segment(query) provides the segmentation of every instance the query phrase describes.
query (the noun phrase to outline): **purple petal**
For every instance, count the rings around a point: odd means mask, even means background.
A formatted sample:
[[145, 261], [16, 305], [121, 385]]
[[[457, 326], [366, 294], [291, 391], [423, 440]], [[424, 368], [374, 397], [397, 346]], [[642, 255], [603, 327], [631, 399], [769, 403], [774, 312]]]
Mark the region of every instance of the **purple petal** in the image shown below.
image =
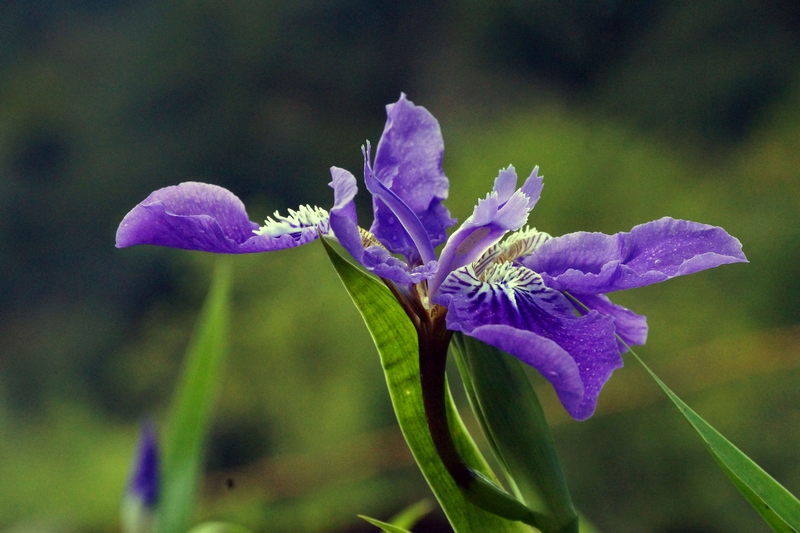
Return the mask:
[[535, 166], [531, 174], [526, 180], [521, 189], [529, 198], [529, 209], [532, 209], [539, 200], [543, 186], [543, 177], [538, 175], [538, 166]]
[[495, 180], [492, 192], [497, 193], [497, 197], [500, 203], [506, 203], [516, 190], [517, 176], [513, 165], [509, 165], [506, 169], [501, 169], [498, 176]]
[[286, 234], [275, 237], [253, 234], [260, 226], [250, 221], [243, 204], [233, 193], [219, 186], [195, 182], [188, 182], [160, 189], [152, 193], [125, 216], [117, 231], [116, 244], [119, 248], [141, 244], [147, 244], [219, 253], [248, 253], [270, 251], [299, 246], [317, 238], [317, 227], [302, 228], [293, 234]]
[[544, 243], [531, 255], [523, 260], [524, 265], [541, 274], [549, 287], [578, 294], [598, 294], [639, 287], [725, 264], [747, 261], [741, 249], [741, 243], [721, 228], [698, 223], [665, 217], [633, 228], [630, 233], [622, 232], [614, 235], [580, 232], [553, 238]]
[[583, 400], [585, 391], [578, 366], [570, 355], [554, 341], [531, 332], [505, 325], [499, 324], [476, 327], [468, 334], [507, 353], [512, 354], [541, 373], [553, 386], [560, 400], [568, 412], [578, 410]]
[[330, 186], [334, 188], [335, 198], [335, 204], [330, 213], [330, 227], [339, 242], [352, 257], [370, 271], [379, 276], [393, 281], [402, 285], [417, 283], [433, 275], [436, 263], [421, 266], [411, 270], [405, 263], [394, 257], [386, 250], [379, 245], [365, 246], [362, 236], [358, 228], [353, 199], [357, 193], [356, 178], [349, 172], [341, 168], [331, 167], [332, 180]]
[[509, 194], [510, 186], [516, 186], [516, 174], [512, 165], [501, 171], [496, 179], [493, 191], [486, 198], [479, 201], [472, 214], [450, 237], [441, 253], [439, 261], [439, 271], [429, 287], [430, 294], [435, 294], [439, 286], [450, 272], [475, 261], [502, 238], [508, 230], [518, 230], [526, 221], [533, 204], [523, 189], [527, 186], [535, 192], [535, 186], [528, 185], [539, 180], [535, 169], [522, 188]]
[[[447, 327], [476, 337], [516, 356], [525, 362], [534, 361], [544, 369], [543, 375], [552, 382], [569, 414], [579, 420], [589, 417], [594, 411], [599, 392], [614, 370], [623, 365], [614, 332], [614, 319], [594, 310], [583, 316], [575, 316], [572, 305], [560, 292], [547, 288], [538, 274], [526, 268], [506, 263], [489, 269], [484, 273], [485, 281], [480, 281], [471, 265], [455, 271], [448, 276], [433, 301], [448, 308]], [[551, 341], [557, 345], [563, 353], [548, 347], [540, 360], [530, 350], [546, 349], [541, 341], [536, 341], [530, 349], [524, 348], [526, 339], [534, 343], [532, 335]], [[567, 370], [572, 363], [577, 367], [584, 392], [579, 398], [575, 396], [577, 390]], [[502, 341], [498, 332], [508, 332], [512, 329], [523, 333], [515, 333], [512, 340]], [[509, 329], [481, 330], [486, 326], [504, 326]], [[558, 388], [561, 378], [565, 379], [563, 391]], [[547, 375], [552, 371], [558, 375]]]
[[369, 164], [369, 146], [368, 144], [364, 153], [365, 183], [374, 200], [374, 204], [387, 207], [393, 215], [395, 220], [399, 221], [404, 231], [392, 232], [393, 239], [409, 237], [413, 243], [413, 253], [405, 254], [410, 263], [418, 257], [425, 263], [435, 260], [434, 247], [423, 224], [414, 211], [399, 197], [376, 178], [372, 169]]
[[[647, 338], [648, 329], [646, 317], [637, 314], [619, 305], [612, 303], [608, 297], [604, 295], [572, 295], [589, 308], [614, 318], [615, 332], [628, 346], [635, 345], [644, 345]], [[628, 350], [623, 343], [619, 342], [620, 353], [624, 353]]]
[[[398, 102], [387, 106], [387, 121], [377, 148], [373, 169], [378, 180], [407, 205], [423, 223], [429, 239], [434, 247], [446, 241], [446, 229], [455, 223], [441, 201], [447, 198], [449, 184], [441, 166], [444, 148], [438, 121], [424, 108], [413, 104], [402, 94]], [[370, 231], [394, 253], [400, 253], [413, 260], [416, 253], [414, 243], [386, 204], [374, 201], [375, 219]]]
[[436, 273], [438, 265], [436, 261], [430, 261], [429, 263], [410, 269], [405, 262], [393, 256], [384, 248], [380, 246], [371, 246], [366, 248], [364, 253], [360, 261], [363, 266], [379, 277], [388, 279], [404, 286], [420, 282], [431, 277]]
[[340, 216], [346, 216], [355, 224], [357, 224], [357, 217], [354, 199], [357, 193], [357, 183], [355, 177], [347, 170], [336, 167], [331, 167], [330, 171], [332, 176], [332, 180], [328, 185], [334, 189], [334, 205], [330, 213], [335, 213]]

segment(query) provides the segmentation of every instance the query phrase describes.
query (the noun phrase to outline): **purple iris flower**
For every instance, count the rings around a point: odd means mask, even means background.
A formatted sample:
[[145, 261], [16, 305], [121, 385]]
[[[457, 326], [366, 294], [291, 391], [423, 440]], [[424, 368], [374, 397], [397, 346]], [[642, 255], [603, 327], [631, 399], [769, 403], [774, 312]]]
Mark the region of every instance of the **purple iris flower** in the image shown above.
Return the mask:
[[[117, 234], [117, 247], [150, 244], [220, 253], [243, 253], [271, 251], [307, 244], [321, 234], [333, 237], [365, 268], [385, 280], [406, 307], [440, 317], [446, 311], [446, 329], [467, 334], [515, 356], [538, 370], [553, 386], [566, 410], [578, 421], [593, 414], [599, 392], [614, 370], [621, 367], [626, 345], [644, 344], [648, 332], [645, 318], [609, 301], [607, 293], [646, 285], [728, 263], [746, 262], [740, 242], [720, 228], [693, 222], [663, 218], [614, 235], [580, 232], [557, 237], [525, 227], [529, 213], [539, 199], [543, 184], [536, 168], [518, 189], [515, 168], [501, 169], [491, 192], [478, 202], [471, 216], [447, 238], [446, 230], [456, 223], [442, 203], [448, 195], [448, 180], [442, 170], [443, 142], [438, 122], [424, 107], [416, 106], [401, 95], [399, 101], [386, 107], [388, 119], [372, 161], [369, 143], [364, 150], [364, 182], [373, 199], [374, 220], [369, 231], [358, 226], [354, 201], [357, 191], [356, 178], [344, 168], [331, 168], [334, 204], [330, 211], [305, 205], [283, 217], [277, 213], [262, 226], [251, 222], [240, 199], [221, 187], [200, 183], [185, 183], [156, 191], [124, 217]], [[444, 243], [437, 260], [434, 249]]]

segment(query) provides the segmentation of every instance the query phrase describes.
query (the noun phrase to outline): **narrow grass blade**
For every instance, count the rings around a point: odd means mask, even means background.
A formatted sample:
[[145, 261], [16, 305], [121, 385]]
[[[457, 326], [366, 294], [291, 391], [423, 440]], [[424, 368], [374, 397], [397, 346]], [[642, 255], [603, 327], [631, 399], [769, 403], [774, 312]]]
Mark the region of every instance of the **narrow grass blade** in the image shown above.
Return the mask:
[[513, 490], [529, 507], [538, 508], [553, 519], [553, 531], [578, 533], [578, 517], [562, 472], [548, 424], [536, 394], [518, 359], [493, 347], [457, 332], [451, 345], [464, 381], [466, 391], [474, 412]]
[[401, 527], [372, 518], [362, 515], [357, 515], [362, 519], [379, 528], [386, 533], [412, 533], [407, 529]]
[[754, 508], [775, 532], [798, 533], [800, 529], [800, 501], [773, 478], [696, 413], [668, 388], [632, 349], [631, 352], [669, 398], [701, 438], [704, 444], [725, 473]]
[[390, 524], [397, 527], [408, 529], [412, 528], [420, 520], [434, 509], [434, 502], [429, 499], [424, 499], [415, 503], [401, 511], [390, 519]]
[[[485, 511], [467, 501], [442, 464], [436, 452], [427, 427], [421, 394], [416, 333], [408, 318], [388, 289], [375, 278], [365, 273], [340, 256], [325, 240], [321, 240], [331, 261], [346, 289], [362, 316], [379, 352], [391, 398], [400, 427], [415, 459], [456, 533], [479, 532], [530, 532], [531, 528], [520, 523], [506, 520]], [[469, 435], [450, 398], [450, 423], [456, 445], [464, 461], [473, 469], [495, 479], [488, 466]]]
[[224, 258], [217, 263], [212, 284], [189, 345], [173, 402], [164, 441], [164, 473], [161, 497], [157, 510], [154, 533], [171, 533], [188, 531], [196, 503], [196, 492], [201, 473], [206, 437], [222, 376], [222, 366], [227, 347], [228, 313], [228, 297], [231, 274], [228, 262]]

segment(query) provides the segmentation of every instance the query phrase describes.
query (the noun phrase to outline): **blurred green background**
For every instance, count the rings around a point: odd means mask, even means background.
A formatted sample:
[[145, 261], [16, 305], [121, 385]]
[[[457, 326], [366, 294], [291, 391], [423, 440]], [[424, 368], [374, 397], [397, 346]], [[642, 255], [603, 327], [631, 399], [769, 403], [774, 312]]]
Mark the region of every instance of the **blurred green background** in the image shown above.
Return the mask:
[[[233, 2], [130, 0], [5, 0], [0, 7], [0, 529], [7, 531], [117, 532], [117, 513], [141, 419], [163, 420], [187, 340], [209, 283], [213, 256], [158, 248], [114, 249], [114, 232], [124, 214], [154, 189], [192, 179], [222, 184], [243, 198], [253, 221], [302, 202], [329, 207], [329, 166], [361, 170], [360, 144], [378, 140], [385, 120], [384, 106], [404, 92], [439, 118], [446, 144], [444, 167], [452, 185], [448, 208], [462, 221], [502, 167], [512, 162], [524, 176], [538, 163], [547, 185], [530, 223], [554, 235], [580, 230], [615, 232], [667, 215], [722, 226], [741, 240], [750, 261], [616, 296], [614, 300], [648, 316], [651, 336], [639, 353], [693, 407], [795, 494], [800, 494], [800, 40], [800, 4], [786, 0], [688, 1], [345, 1]], [[430, 494], [396, 428], [375, 349], [319, 245], [277, 253], [236, 257], [231, 354], [209, 451], [201, 517], [236, 520], [260, 532], [374, 531], [355, 517], [358, 512], [384, 518]], [[583, 423], [572, 422], [536, 375], [576, 504], [603, 532], [767, 532], [678, 414], [636, 364], [628, 360], [602, 393], [596, 416]], [[418, 531], [447, 531], [441, 515], [432, 515]], [[371, 210], [362, 193], [360, 219], [367, 226]]]

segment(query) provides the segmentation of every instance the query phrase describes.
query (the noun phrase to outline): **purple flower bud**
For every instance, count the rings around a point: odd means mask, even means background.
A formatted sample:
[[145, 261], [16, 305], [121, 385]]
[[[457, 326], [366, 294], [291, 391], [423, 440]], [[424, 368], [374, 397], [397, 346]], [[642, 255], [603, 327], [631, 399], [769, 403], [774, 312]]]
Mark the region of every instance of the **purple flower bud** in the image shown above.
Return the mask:
[[137, 447], [137, 452], [129, 485], [128, 494], [141, 501], [145, 508], [153, 509], [158, 499], [159, 491], [160, 475], [158, 445], [154, 424], [145, 421], [142, 425], [139, 441]]

